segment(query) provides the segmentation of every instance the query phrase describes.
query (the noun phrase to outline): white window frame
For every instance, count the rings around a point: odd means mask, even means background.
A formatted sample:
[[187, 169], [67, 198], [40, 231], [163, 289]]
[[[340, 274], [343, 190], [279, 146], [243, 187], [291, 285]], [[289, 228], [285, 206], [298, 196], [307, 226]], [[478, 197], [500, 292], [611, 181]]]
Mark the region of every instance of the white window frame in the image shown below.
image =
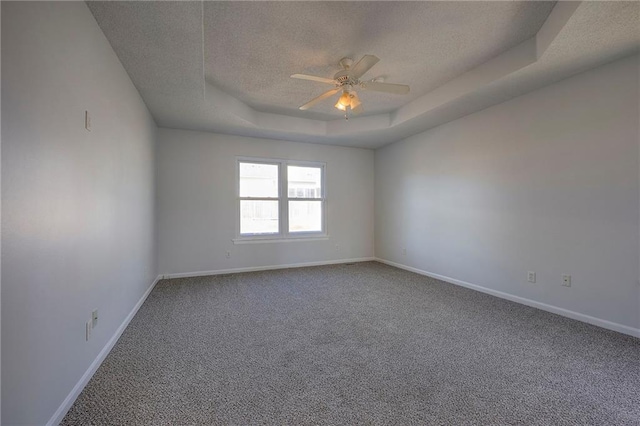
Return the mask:
[[[326, 163], [322, 162], [252, 157], [236, 157], [236, 236], [233, 240], [234, 244], [250, 243], [306, 241], [328, 239], [327, 222], [327, 199], [326, 176]], [[278, 198], [260, 197], [240, 197], [240, 163], [278, 165]], [[240, 234], [241, 210], [240, 205], [242, 200], [259, 200], [278, 201], [278, 233], [268, 234]], [[312, 167], [321, 169], [321, 198], [297, 198], [288, 196], [288, 166]], [[305, 232], [289, 232], [289, 201], [320, 201], [322, 214], [321, 225], [321, 231]]]

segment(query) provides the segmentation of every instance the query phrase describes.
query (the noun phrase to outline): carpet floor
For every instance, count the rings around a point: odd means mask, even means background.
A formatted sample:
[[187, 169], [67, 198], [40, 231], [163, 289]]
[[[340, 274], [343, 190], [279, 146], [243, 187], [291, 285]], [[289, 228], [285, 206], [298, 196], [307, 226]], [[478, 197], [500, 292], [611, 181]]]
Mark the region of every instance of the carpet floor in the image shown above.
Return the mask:
[[65, 425], [370, 424], [507, 425], [640, 425], [640, 340], [375, 262], [351, 265], [326, 266], [160, 281], [61, 423]]

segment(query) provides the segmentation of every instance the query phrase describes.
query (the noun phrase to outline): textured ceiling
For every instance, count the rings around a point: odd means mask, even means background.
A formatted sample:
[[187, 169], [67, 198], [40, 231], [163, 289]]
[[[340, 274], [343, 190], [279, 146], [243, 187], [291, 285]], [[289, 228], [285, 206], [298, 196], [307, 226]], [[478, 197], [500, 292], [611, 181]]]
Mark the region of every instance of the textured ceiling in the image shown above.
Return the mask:
[[202, 54], [202, 23], [200, 2], [182, 2], [109, 1], [105, 2], [89, 2], [88, 4], [95, 17], [138, 89], [170, 95], [190, 96], [203, 91], [202, 72], [203, 67]]
[[[376, 148], [604, 63], [637, 52], [640, 41], [640, 2], [563, 2], [555, 4], [547, 2], [120, 2], [89, 2], [89, 7], [160, 126], [309, 142]], [[345, 55], [357, 59], [365, 54], [375, 54], [381, 59], [364, 78], [384, 76], [386, 81], [411, 84], [410, 96], [385, 95], [369, 92], [361, 94], [367, 115], [344, 122], [330, 100], [311, 111], [302, 112], [295, 108], [331, 87], [315, 82], [289, 79], [291, 73], [307, 73], [330, 77], [337, 71], [336, 62]]]
[[308, 111], [300, 111], [296, 108], [333, 87], [319, 83], [290, 79], [292, 73], [305, 73], [331, 78], [339, 70], [338, 63], [343, 56], [351, 57], [356, 61], [365, 54], [373, 54], [382, 59], [364, 76], [368, 79], [384, 76], [386, 81], [411, 85], [409, 96], [403, 96], [366, 92], [360, 94], [366, 114], [392, 111], [454, 77], [461, 74], [534, 35], [545, 21], [555, 2], [204, 2], [205, 41], [205, 69], [207, 81], [261, 111], [284, 113], [309, 118], [334, 119], [342, 114], [332, 106], [336, 101], [327, 100]]

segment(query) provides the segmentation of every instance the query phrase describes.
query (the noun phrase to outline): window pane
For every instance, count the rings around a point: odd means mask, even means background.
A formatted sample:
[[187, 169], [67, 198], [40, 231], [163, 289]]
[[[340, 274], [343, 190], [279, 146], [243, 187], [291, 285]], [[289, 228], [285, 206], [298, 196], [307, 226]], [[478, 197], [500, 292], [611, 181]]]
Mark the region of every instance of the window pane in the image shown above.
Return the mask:
[[278, 165], [272, 164], [265, 164], [241, 162], [239, 165], [240, 183], [240, 197], [259, 197], [278, 198]]
[[289, 232], [318, 232], [322, 231], [322, 201], [289, 201]]
[[288, 174], [288, 198], [322, 198], [322, 169], [319, 167], [310, 167], [288, 166], [287, 172]]
[[241, 215], [240, 234], [276, 234], [279, 232], [278, 223], [278, 201], [250, 200], [240, 200]]

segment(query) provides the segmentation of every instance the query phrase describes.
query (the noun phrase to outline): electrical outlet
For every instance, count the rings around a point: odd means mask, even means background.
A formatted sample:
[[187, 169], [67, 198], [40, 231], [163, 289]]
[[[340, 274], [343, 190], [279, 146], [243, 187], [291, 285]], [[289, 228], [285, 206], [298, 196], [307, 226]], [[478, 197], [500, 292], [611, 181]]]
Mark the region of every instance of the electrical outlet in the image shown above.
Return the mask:
[[86, 341], [88, 341], [90, 339], [92, 331], [92, 320], [88, 320], [86, 323], [86, 329], [85, 327], [86, 333]]
[[96, 327], [98, 323], [98, 309], [96, 309], [92, 311], [92, 328]]
[[406, 248], [402, 248], [402, 255], [406, 255], [407, 253], [407, 252]]
[[225, 256], [228, 259], [232, 258], [231, 257], [231, 253], [230, 251], [226, 251]]
[[528, 282], [532, 283], [536, 283], [536, 273], [532, 271], [528, 271], [527, 276], [527, 278]]
[[571, 287], [571, 275], [565, 274], [563, 274], [562, 277], [562, 285], [566, 287]]

